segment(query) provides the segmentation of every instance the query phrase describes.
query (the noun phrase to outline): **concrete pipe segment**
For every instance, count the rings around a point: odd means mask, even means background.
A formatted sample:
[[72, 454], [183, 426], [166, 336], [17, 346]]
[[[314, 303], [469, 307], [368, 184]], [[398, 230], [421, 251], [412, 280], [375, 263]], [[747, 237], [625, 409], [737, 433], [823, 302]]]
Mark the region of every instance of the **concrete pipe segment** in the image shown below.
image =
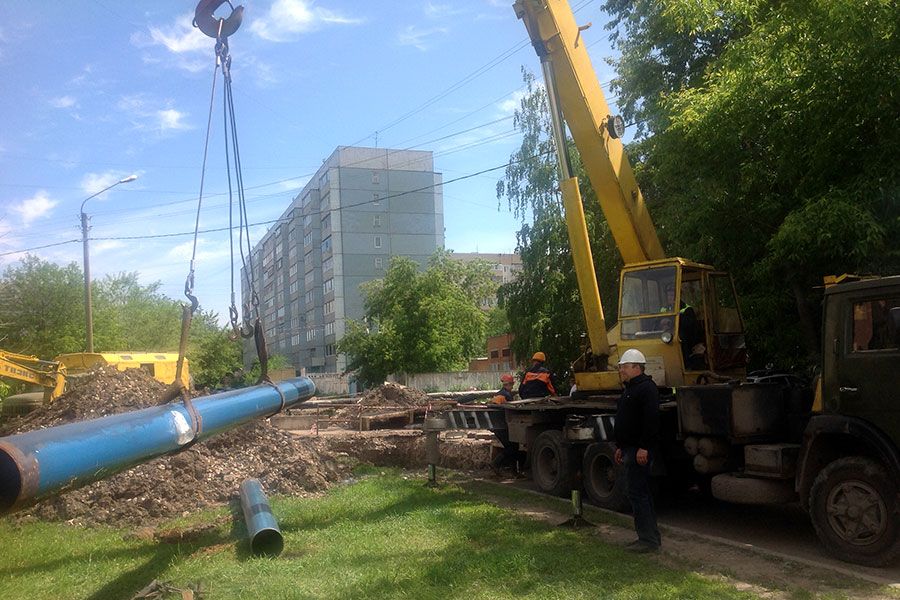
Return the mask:
[[187, 408], [180, 402], [0, 438], [0, 515], [15, 511], [48, 496], [79, 487], [165, 454], [178, 452], [194, 442], [203, 440], [253, 420], [266, 417], [311, 398], [315, 393], [315, 384], [307, 377], [298, 377], [272, 384], [266, 384], [193, 399], [193, 405], [201, 425], [199, 434], [192, 427], [192, 418]]

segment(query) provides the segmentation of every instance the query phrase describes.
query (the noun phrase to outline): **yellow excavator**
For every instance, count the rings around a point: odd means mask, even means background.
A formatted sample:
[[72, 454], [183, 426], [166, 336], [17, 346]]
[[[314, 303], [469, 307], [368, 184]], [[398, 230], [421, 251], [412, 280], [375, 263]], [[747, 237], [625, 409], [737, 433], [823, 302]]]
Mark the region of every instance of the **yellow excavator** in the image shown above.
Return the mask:
[[66, 385], [66, 366], [59, 362], [42, 360], [34, 356], [19, 354], [0, 349], [0, 376], [24, 382], [34, 387], [40, 386], [44, 391], [35, 391], [18, 394], [3, 399], [2, 414], [4, 418], [26, 413], [43, 404], [51, 402], [64, 393]]
[[[621, 388], [616, 367], [619, 354], [629, 347], [638, 349], [647, 357], [647, 371], [658, 385], [666, 387], [740, 378], [746, 374], [746, 354], [743, 321], [730, 275], [710, 266], [682, 258], [666, 256], [623, 148], [624, 123], [620, 116], [613, 115], [605, 99], [580, 33], [589, 26], [579, 27], [567, 0], [517, 0], [513, 8], [525, 24], [541, 63], [550, 105], [565, 216], [585, 318], [590, 346], [575, 366], [575, 381], [580, 395], [613, 390]], [[607, 331], [577, 179], [573, 174], [566, 143], [565, 125], [567, 124], [625, 265], [620, 275], [619, 320], [614, 327]]]

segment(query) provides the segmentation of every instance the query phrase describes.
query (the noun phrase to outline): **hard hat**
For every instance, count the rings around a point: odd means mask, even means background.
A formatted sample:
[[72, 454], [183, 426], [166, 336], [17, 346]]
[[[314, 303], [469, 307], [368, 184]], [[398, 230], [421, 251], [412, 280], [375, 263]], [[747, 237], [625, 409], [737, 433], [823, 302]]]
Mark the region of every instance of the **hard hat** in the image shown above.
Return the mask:
[[636, 349], [628, 349], [622, 354], [618, 363], [620, 365], [628, 363], [646, 364], [646, 359], [643, 353]]
[[505, 374], [501, 375], [500, 380], [503, 383], [514, 383], [514, 378], [512, 375], [508, 374]]
[[546, 361], [546, 357], [544, 353], [540, 351], [537, 352], [536, 351], [532, 357], [533, 362], [534, 360], [544, 362]]

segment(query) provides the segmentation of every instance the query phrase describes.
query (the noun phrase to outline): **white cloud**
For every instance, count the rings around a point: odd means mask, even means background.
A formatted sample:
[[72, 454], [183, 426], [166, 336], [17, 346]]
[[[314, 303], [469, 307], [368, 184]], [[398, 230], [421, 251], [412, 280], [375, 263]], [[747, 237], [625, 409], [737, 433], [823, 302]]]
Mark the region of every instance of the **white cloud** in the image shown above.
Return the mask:
[[451, 4], [442, 4], [430, 2], [427, 2], [423, 9], [426, 17], [433, 19], [439, 19], [465, 13], [465, 11]]
[[45, 191], [40, 190], [32, 197], [23, 201], [16, 205], [12, 206], [12, 211], [20, 216], [24, 225], [29, 226], [31, 222], [37, 219], [49, 216], [52, 210], [58, 203], [57, 201], [50, 199]]
[[54, 98], [50, 100], [50, 104], [55, 108], [64, 109], [68, 108], [77, 107], [77, 100], [71, 96], [66, 95], [61, 97]]
[[414, 25], [409, 25], [399, 32], [397, 37], [399, 45], [409, 45], [423, 51], [428, 49], [430, 45], [429, 40], [435, 36], [440, 35], [446, 35], [449, 30], [444, 27], [438, 27], [422, 29]]
[[523, 88], [514, 92], [506, 99], [502, 101], [497, 105], [501, 113], [505, 115], [512, 114], [517, 110], [521, 108], [521, 100], [526, 96], [526, 92]]
[[[131, 174], [118, 171], [109, 171], [104, 173], [88, 173], [83, 176], [80, 185], [83, 193], [87, 196], [94, 194], [114, 184], [118, 181]], [[101, 200], [105, 199], [105, 193], [97, 197]]]
[[[147, 32], [136, 32], [130, 37], [131, 44], [139, 48], [151, 48], [160, 47], [167, 51], [170, 58], [166, 60], [169, 66], [173, 65], [178, 68], [193, 73], [200, 72], [212, 68], [215, 42], [192, 25], [193, 14], [187, 13], [177, 17], [174, 23], [168, 26], [154, 27], [149, 27]], [[163, 62], [159, 57], [147, 54], [142, 57], [144, 64], [157, 64]]]
[[[210, 242], [207, 238], [199, 237], [197, 240], [197, 251], [195, 264], [208, 263], [220, 259], [230, 257], [230, 248], [228, 242], [223, 240], [222, 241]], [[166, 255], [168, 259], [184, 263], [185, 265], [189, 264], [193, 251], [193, 240], [189, 240], [171, 248]]]
[[172, 129], [180, 130], [192, 128], [183, 121], [187, 114], [174, 109], [164, 109], [156, 112], [159, 119], [159, 126], [162, 131]]
[[[172, 107], [170, 101], [162, 102], [150, 99], [144, 93], [121, 97], [117, 105], [118, 109], [128, 114], [132, 119], [135, 129], [142, 130], [154, 130], [163, 133], [175, 130], [187, 130], [194, 127], [185, 121], [189, 113], [182, 112]], [[162, 104], [165, 108], [160, 108], [158, 104]]]
[[313, 31], [325, 25], [352, 25], [362, 23], [364, 19], [346, 16], [334, 11], [313, 5], [309, 0], [274, 0], [268, 12], [264, 17], [254, 20], [250, 26], [251, 31], [261, 38], [269, 41], [282, 42], [293, 40], [300, 34]]
[[118, 240], [99, 240], [101, 241], [96, 241], [91, 244], [91, 253], [98, 254], [111, 250], [121, 248], [125, 246], [125, 242]]
[[190, 12], [178, 17], [172, 25], [161, 27], [149, 27], [149, 34], [142, 32], [137, 32], [131, 35], [131, 43], [137, 47], [162, 46], [174, 54], [206, 52], [212, 53], [214, 46], [214, 41], [192, 25], [193, 16]]

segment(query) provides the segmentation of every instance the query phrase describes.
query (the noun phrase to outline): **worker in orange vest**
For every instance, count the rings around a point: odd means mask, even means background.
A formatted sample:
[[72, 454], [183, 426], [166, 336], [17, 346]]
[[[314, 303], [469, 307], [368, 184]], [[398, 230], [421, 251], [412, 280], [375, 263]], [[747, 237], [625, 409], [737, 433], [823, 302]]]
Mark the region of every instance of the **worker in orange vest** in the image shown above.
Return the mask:
[[556, 396], [556, 391], [552, 383], [550, 371], [543, 366], [546, 360], [546, 356], [543, 352], [539, 351], [532, 356], [532, 365], [526, 373], [519, 388], [519, 396], [524, 399], [529, 398], [545, 397], [552, 395]]
[[503, 374], [500, 378], [501, 384], [502, 384], [496, 395], [492, 398], [491, 403], [500, 404], [513, 401], [514, 397], [512, 389], [515, 381], [513, 376], [509, 374]]

